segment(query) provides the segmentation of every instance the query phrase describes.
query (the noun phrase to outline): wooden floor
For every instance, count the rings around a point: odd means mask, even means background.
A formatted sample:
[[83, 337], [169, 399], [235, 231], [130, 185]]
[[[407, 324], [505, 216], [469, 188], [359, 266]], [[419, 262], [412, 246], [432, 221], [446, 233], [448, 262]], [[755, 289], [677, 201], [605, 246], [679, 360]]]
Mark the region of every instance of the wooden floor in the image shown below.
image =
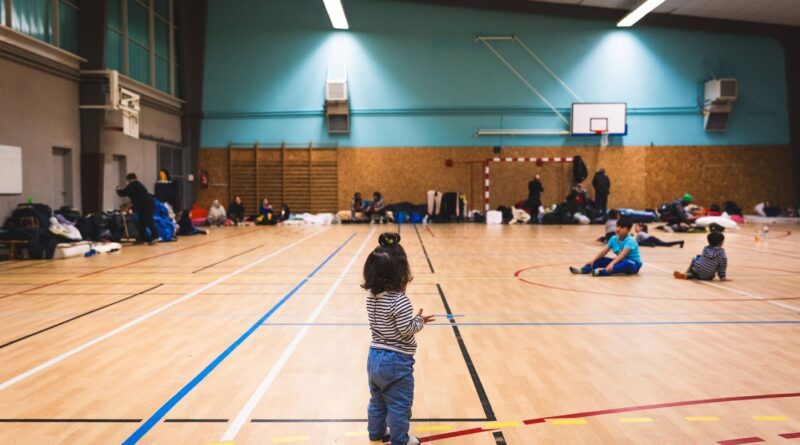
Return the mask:
[[[752, 226], [726, 233], [730, 283], [675, 281], [671, 271], [684, 269], [705, 244], [704, 235], [686, 235], [686, 248], [641, 248], [645, 265], [638, 276], [601, 278], [570, 275], [566, 267], [585, 263], [601, 246], [593, 241], [603, 229], [597, 226], [569, 226], [402, 225], [401, 234], [416, 276], [408, 291], [414, 305], [439, 316], [418, 335], [413, 430], [426, 441], [445, 444], [682, 444], [793, 443], [800, 431], [800, 235], [787, 233], [792, 227], [772, 227], [768, 243], [754, 241]], [[0, 444], [61, 443], [255, 443], [365, 444], [366, 438], [366, 356], [370, 339], [359, 282], [363, 263], [381, 231], [397, 230], [397, 226], [231, 227], [157, 246], [126, 247], [122, 252], [68, 260], [0, 263]]]

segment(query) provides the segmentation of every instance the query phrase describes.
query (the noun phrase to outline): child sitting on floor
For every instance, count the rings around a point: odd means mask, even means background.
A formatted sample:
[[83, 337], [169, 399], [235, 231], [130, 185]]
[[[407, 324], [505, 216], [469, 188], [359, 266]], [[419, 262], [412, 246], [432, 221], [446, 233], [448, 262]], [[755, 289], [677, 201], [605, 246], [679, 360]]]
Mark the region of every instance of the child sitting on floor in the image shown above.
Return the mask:
[[727, 256], [722, 246], [725, 238], [723, 233], [716, 231], [712, 231], [707, 237], [709, 245], [704, 248], [702, 254], [695, 257], [686, 273], [675, 271], [673, 275], [678, 279], [686, 279], [713, 280], [715, 274], [718, 275], [721, 281], [731, 281], [726, 277], [727, 261]]
[[684, 240], [667, 242], [649, 234], [647, 225], [640, 223], [634, 227], [635, 238], [639, 246], [654, 247], [660, 246], [667, 247], [678, 245], [682, 248], [684, 247]]
[[[620, 274], [624, 274], [629, 275], [638, 273], [642, 265], [638, 244], [634, 238], [629, 235], [632, 225], [632, 219], [626, 216], [622, 216], [617, 222], [616, 229], [616, 235], [612, 236], [607, 245], [593, 260], [585, 265], [581, 268], [575, 267], [570, 267], [570, 271], [574, 274], [587, 274], [592, 273], [593, 276], [606, 276]], [[608, 258], [605, 256], [609, 251], [613, 251], [616, 255], [615, 259]]]
[[615, 233], [617, 222], [620, 216], [619, 212], [614, 209], [608, 210], [608, 218], [605, 224], [605, 235], [598, 238], [598, 242], [607, 243]]

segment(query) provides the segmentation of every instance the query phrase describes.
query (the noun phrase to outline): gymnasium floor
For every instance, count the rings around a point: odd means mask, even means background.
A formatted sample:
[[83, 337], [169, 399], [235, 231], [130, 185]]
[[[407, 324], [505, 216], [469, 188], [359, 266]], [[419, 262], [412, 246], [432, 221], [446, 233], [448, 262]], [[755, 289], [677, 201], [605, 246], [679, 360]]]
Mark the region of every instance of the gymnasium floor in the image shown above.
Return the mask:
[[[604, 278], [570, 275], [566, 266], [585, 263], [599, 248], [600, 226], [568, 226], [402, 225], [401, 234], [416, 277], [407, 291], [415, 305], [439, 316], [418, 335], [413, 430], [427, 442], [447, 444], [696, 444], [793, 443], [800, 435], [800, 237], [788, 227], [772, 227], [768, 243], [755, 243], [752, 226], [726, 233], [730, 283], [675, 281], [670, 272], [683, 269], [705, 244], [704, 235], [685, 235], [686, 248], [641, 248], [645, 264], [639, 276]], [[369, 339], [360, 280], [361, 268], [379, 233], [399, 226], [231, 227], [153, 247], [126, 247], [122, 253], [48, 262], [0, 262], [0, 443], [237, 443], [365, 444], [367, 390], [365, 362]], [[665, 241], [679, 237], [658, 233]]]

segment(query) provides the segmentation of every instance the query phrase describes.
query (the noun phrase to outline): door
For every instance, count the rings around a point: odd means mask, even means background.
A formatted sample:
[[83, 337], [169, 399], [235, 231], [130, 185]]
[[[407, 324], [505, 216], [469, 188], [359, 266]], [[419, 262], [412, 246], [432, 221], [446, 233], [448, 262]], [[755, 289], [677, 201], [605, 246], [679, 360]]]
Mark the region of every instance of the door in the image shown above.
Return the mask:
[[56, 209], [66, 205], [70, 207], [73, 203], [72, 188], [72, 163], [71, 150], [66, 148], [53, 147], [53, 174], [51, 208]]
[[[120, 155], [113, 155], [112, 160], [112, 176], [114, 183], [112, 186], [118, 186], [123, 189], [127, 184], [126, 178], [127, 174], [127, 161], [126, 156]], [[119, 197], [116, 193], [112, 193], [114, 206], [113, 208], [118, 209], [124, 198]]]

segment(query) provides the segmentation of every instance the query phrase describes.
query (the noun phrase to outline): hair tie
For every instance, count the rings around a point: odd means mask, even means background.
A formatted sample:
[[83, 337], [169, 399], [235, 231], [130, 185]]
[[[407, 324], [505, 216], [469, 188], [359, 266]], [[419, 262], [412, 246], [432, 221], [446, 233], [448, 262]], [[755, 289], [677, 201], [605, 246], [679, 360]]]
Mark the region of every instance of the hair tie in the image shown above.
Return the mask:
[[391, 247], [395, 246], [399, 244], [401, 239], [399, 234], [390, 232], [387, 232], [380, 235], [378, 240], [380, 245], [384, 247]]

